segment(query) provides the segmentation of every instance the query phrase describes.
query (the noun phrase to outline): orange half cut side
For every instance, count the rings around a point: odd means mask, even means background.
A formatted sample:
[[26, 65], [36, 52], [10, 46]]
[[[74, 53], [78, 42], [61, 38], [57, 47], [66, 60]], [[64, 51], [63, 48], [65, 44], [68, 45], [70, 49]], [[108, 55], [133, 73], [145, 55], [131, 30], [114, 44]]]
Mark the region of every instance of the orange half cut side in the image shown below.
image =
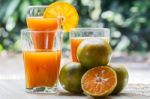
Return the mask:
[[84, 74], [81, 80], [81, 85], [83, 90], [85, 94], [92, 96], [101, 97], [108, 96], [113, 91], [116, 86], [117, 82], [117, 78], [116, 73], [112, 68], [104, 66], [98, 66], [100, 67], [96, 67], [89, 70]]

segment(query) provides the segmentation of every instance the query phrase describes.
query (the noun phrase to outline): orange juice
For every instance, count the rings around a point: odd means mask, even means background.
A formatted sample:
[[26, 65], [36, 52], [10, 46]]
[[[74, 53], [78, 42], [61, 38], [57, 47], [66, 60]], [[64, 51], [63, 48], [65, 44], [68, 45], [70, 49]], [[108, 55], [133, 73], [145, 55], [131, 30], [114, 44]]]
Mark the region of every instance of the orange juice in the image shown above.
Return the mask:
[[103, 39], [107, 41], [108, 43], [109, 41], [110, 40], [106, 37], [72, 37], [71, 40], [71, 47], [72, 61], [74, 62], [78, 62], [77, 55], [76, 57], [77, 51], [77, 49], [81, 42], [86, 39]]
[[78, 62], [77, 56], [76, 55], [77, 49], [79, 45], [84, 39], [82, 38], [71, 38], [71, 47], [72, 61], [74, 62]]
[[51, 49], [53, 46], [54, 39], [55, 33], [59, 26], [59, 24], [58, 19], [54, 18], [50, 18], [34, 17], [29, 17], [26, 19], [27, 23], [28, 29], [32, 31], [37, 31], [33, 33], [31, 33], [31, 34], [33, 42], [34, 48], [37, 49]]
[[55, 33], [56, 32], [52, 32], [50, 31], [46, 33], [44, 30], [44, 32], [42, 31], [35, 31], [37, 32], [32, 32], [31, 35], [33, 43], [35, 49], [52, 49], [54, 43]]
[[26, 87], [28, 88], [41, 87], [52, 87], [56, 84], [59, 72], [60, 65], [61, 53], [60, 51], [47, 51], [41, 52], [29, 51], [25, 51], [24, 53], [23, 51], [23, 56], [25, 68], [26, 83]]
[[29, 17], [25, 20], [27, 21], [27, 25], [29, 29], [29, 30], [40, 31], [47, 31], [45, 30], [53, 31], [57, 30], [59, 25], [57, 24], [59, 24], [58, 19], [54, 18], [49, 18], [35, 17]]

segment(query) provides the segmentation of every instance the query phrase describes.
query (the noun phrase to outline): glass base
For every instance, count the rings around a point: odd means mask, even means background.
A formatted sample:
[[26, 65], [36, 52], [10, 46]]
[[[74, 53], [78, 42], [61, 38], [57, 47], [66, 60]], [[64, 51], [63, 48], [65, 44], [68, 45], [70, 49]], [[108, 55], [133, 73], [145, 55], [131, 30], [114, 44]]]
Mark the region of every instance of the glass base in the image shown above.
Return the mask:
[[30, 88], [26, 88], [26, 92], [29, 93], [45, 93], [54, 94], [58, 94], [58, 89], [55, 85], [54, 87], [38, 87]]

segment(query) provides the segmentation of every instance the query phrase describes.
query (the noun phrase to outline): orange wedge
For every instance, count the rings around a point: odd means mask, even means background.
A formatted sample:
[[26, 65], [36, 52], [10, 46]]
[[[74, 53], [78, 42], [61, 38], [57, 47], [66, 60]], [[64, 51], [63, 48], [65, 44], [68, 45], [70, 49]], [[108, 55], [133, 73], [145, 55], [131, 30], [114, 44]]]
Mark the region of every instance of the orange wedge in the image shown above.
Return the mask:
[[62, 26], [64, 31], [67, 32], [69, 32], [71, 28], [73, 28], [77, 27], [79, 19], [79, 18], [78, 14], [74, 6], [68, 3], [64, 2], [56, 2], [51, 4], [46, 8], [46, 9], [44, 13], [44, 16], [42, 17], [47, 18], [59, 18], [60, 20], [61, 26]]

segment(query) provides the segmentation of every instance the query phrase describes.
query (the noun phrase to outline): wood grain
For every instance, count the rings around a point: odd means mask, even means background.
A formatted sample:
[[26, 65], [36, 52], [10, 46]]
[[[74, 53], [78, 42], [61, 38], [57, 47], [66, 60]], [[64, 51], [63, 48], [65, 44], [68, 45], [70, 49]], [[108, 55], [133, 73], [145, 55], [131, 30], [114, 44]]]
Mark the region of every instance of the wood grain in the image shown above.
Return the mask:
[[[58, 95], [46, 94], [36, 94], [26, 93], [25, 90], [25, 86], [24, 81], [23, 79], [19, 80], [9, 79], [11, 80], [0, 80], [0, 99], [93, 99], [93, 98], [88, 96], [82, 95], [77, 95], [69, 93], [65, 91], [61, 90], [60, 91]], [[106, 98], [102, 98], [105, 99], [150, 99], [147, 97], [134, 94], [126, 93], [121, 93], [120, 95], [116, 96], [110, 96]]]

